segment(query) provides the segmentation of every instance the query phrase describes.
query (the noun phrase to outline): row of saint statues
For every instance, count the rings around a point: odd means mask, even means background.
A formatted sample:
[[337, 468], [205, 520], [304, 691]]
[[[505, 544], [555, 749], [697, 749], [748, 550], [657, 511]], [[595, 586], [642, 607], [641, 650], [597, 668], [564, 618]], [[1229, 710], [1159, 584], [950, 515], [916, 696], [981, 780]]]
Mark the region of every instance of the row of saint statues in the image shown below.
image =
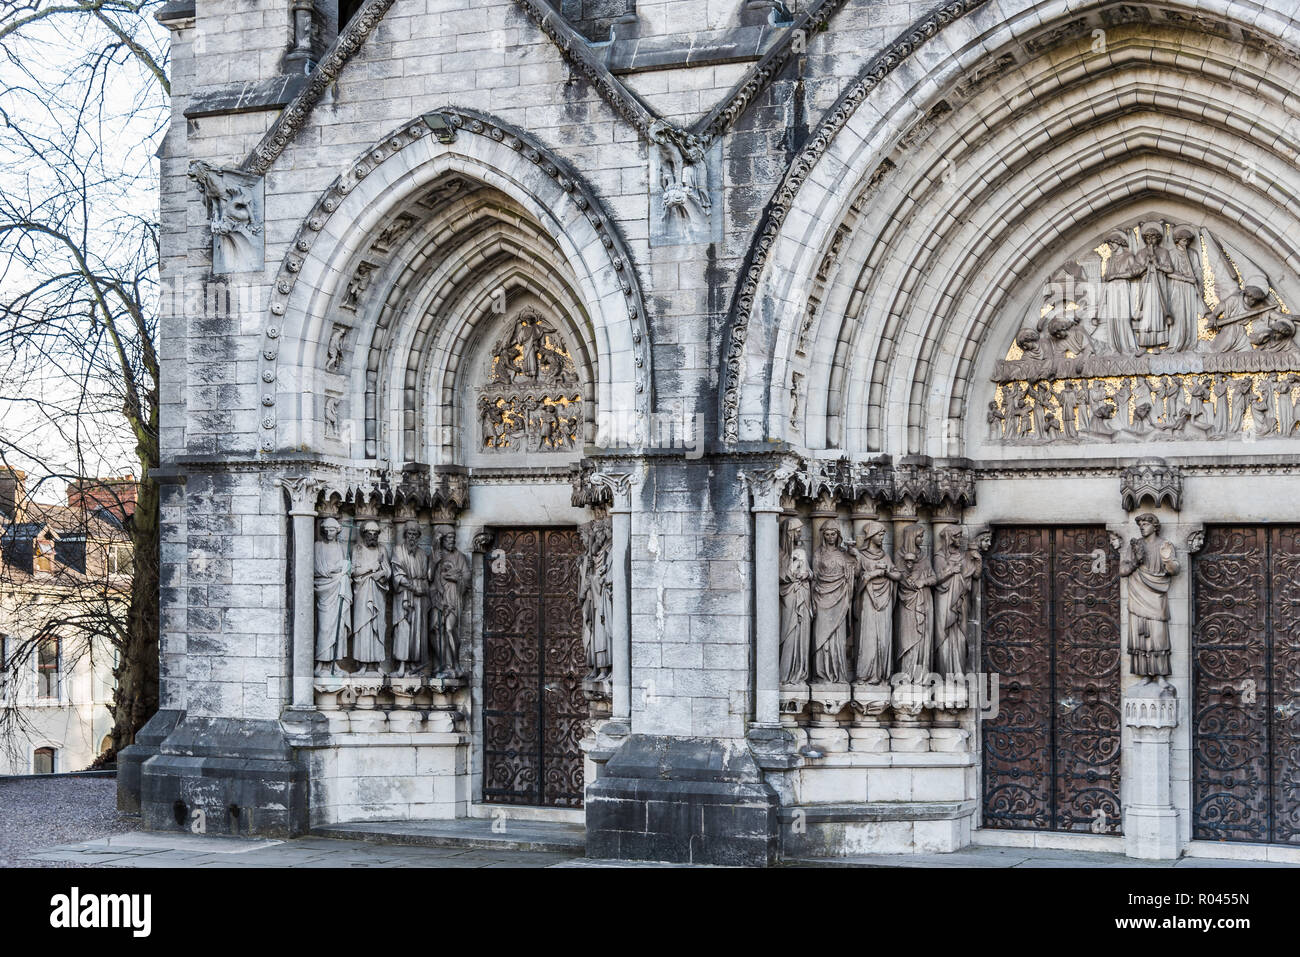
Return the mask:
[[979, 549], [967, 543], [960, 526], [946, 525], [939, 532], [933, 562], [928, 555], [923, 524], [910, 524], [900, 530], [892, 558], [885, 549], [886, 525], [874, 520], [863, 525], [861, 543], [844, 541], [837, 522], [824, 523], [811, 562], [802, 544], [803, 522], [791, 517], [782, 524], [780, 565], [780, 679], [783, 686], [807, 683], [889, 683], [897, 674], [919, 684], [931, 673], [966, 674], [969, 667], [968, 619], [970, 594], [982, 570]]
[[579, 528], [584, 550], [578, 559], [579, 594], [583, 626], [583, 642], [587, 672], [585, 681], [603, 681], [610, 677], [612, 666], [611, 651], [614, 625], [612, 564], [613, 560], [611, 523], [609, 519], [596, 519]]
[[[1064, 263], [1053, 275], [1045, 292], [1045, 300], [1023, 324], [1015, 339], [1023, 358], [1036, 361], [1107, 354], [1136, 356], [1149, 352], [1300, 352], [1296, 325], [1273, 290], [1268, 276], [1244, 255], [1209, 230], [1155, 220], [1142, 223], [1136, 231], [1117, 229], [1105, 236], [1102, 256]], [[1200, 320], [1213, 335], [1200, 339]]]
[[456, 549], [454, 534], [446, 533], [436, 536], [433, 556], [421, 547], [422, 528], [415, 520], [401, 525], [401, 539], [391, 553], [379, 542], [380, 526], [376, 520], [362, 522], [358, 542], [346, 544], [340, 540], [342, 525], [336, 518], [328, 517], [320, 521], [320, 537], [314, 549], [314, 579], [316, 622], [315, 658], [319, 666], [335, 674], [339, 664], [350, 658], [363, 673], [378, 673], [388, 656], [391, 624], [391, 656], [400, 676], [428, 673], [441, 677], [461, 677], [459, 650], [464, 614], [464, 594], [472, 575], [467, 557]]

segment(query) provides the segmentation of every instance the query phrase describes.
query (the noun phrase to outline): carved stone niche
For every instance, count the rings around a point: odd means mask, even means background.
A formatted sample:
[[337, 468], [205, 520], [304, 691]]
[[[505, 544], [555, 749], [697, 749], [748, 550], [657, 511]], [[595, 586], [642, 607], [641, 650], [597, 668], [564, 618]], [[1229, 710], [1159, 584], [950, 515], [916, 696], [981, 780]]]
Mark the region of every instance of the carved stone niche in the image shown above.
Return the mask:
[[666, 121], [655, 121], [649, 129], [650, 185], [649, 197], [650, 245], [657, 246], [711, 243], [722, 241], [721, 193], [720, 186], [721, 138], [707, 146], [697, 135], [674, 128]]
[[260, 270], [264, 264], [264, 182], [262, 178], [235, 170], [218, 168], [200, 160], [190, 164], [188, 176], [194, 181], [202, 196], [208, 216], [208, 227], [213, 239], [213, 271], [216, 275]]
[[1120, 478], [1122, 505], [1127, 512], [1138, 510], [1145, 499], [1156, 507], [1167, 505], [1175, 511], [1181, 510], [1182, 476], [1180, 469], [1157, 457], [1143, 458], [1137, 463], [1122, 470]]

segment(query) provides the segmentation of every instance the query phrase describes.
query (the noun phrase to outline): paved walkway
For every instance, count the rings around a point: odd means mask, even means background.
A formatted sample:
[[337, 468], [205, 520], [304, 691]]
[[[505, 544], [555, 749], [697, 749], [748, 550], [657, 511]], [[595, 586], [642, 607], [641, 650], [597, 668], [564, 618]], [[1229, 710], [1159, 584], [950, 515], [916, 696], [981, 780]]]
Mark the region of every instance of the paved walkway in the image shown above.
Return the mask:
[[[593, 860], [583, 857], [580, 850], [534, 850], [499, 847], [415, 846], [313, 836], [285, 841], [134, 832], [48, 848], [29, 855], [28, 865], [49, 866], [223, 868], [239, 867], [376, 868], [509, 868], [668, 866], [664, 864]], [[861, 856], [834, 860], [789, 861], [789, 867], [947, 868], [958, 867], [997, 868], [1138, 868], [1293, 867], [1297, 865], [1273, 863], [1247, 863], [1220, 859], [1185, 858], [1175, 862], [1136, 861], [1117, 854], [1058, 850], [973, 847], [951, 854]]]

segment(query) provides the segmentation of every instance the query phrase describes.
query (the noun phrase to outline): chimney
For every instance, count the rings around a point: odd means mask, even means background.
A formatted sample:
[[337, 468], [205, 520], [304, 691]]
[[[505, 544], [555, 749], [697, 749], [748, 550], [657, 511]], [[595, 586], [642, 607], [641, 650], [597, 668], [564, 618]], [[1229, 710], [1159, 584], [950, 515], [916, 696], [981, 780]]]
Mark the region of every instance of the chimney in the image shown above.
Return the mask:
[[101, 509], [109, 512], [122, 521], [133, 514], [136, 503], [137, 484], [132, 474], [117, 478], [82, 479], [69, 483], [67, 490], [67, 504], [72, 509], [92, 511]]
[[10, 467], [0, 467], [0, 515], [12, 521], [16, 519], [16, 511], [24, 492], [26, 476], [24, 472]]

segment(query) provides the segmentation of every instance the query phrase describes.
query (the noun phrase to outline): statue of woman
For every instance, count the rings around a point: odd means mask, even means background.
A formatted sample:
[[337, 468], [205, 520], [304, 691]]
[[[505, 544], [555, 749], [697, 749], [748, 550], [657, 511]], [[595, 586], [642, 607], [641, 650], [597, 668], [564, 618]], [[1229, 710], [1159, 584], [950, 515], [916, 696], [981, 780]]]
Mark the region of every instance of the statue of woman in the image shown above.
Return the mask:
[[898, 586], [897, 643], [896, 673], [905, 674], [912, 683], [921, 683], [930, 672], [934, 643], [934, 626], [932, 600], [932, 587], [936, 580], [925, 559], [923, 542], [924, 530], [922, 526], [914, 524], [905, 527], [902, 532], [896, 556], [902, 575]]
[[353, 586], [353, 658], [368, 672], [377, 672], [385, 657], [385, 639], [387, 627], [387, 601], [391, 583], [391, 568], [386, 550], [379, 543], [379, 524], [372, 520], [363, 524], [360, 541], [353, 554], [352, 582]]
[[967, 622], [972, 584], [978, 572], [978, 558], [966, 548], [961, 528], [957, 526], [946, 526], [939, 534], [935, 558], [936, 644], [935, 669], [941, 675], [965, 675], [968, 665], [968, 641]]
[[417, 671], [428, 663], [429, 557], [419, 546], [421, 528], [415, 521], [408, 521], [403, 526], [403, 540], [395, 549], [391, 561], [395, 593], [392, 659], [401, 663], [401, 675], [406, 676], [413, 670]]
[[350, 628], [349, 618], [352, 604], [352, 591], [348, 557], [339, 538], [341, 528], [339, 520], [328, 516], [320, 524], [321, 539], [314, 545], [314, 587], [316, 610], [316, 627], [315, 660], [322, 665], [329, 664], [331, 673], [335, 673], [336, 663], [346, 657]]
[[896, 583], [903, 577], [883, 548], [885, 526], [878, 521], [868, 521], [863, 528], [864, 546], [857, 551], [859, 578], [856, 602], [858, 619], [856, 681], [872, 684], [887, 684], [892, 669], [893, 619]]
[[1171, 340], [1171, 328], [1176, 322], [1170, 306], [1169, 276], [1174, 272], [1173, 260], [1168, 250], [1162, 247], [1164, 228], [1161, 222], [1149, 222], [1142, 225], [1141, 235], [1145, 247], [1134, 256], [1134, 266], [1140, 277], [1138, 300], [1135, 309], [1134, 323], [1137, 345], [1142, 348], [1167, 347]]
[[780, 682], [783, 686], [803, 684], [808, 680], [809, 651], [813, 619], [811, 574], [806, 551], [801, 547], [802, 523], [797, 519], [790, 518], [783, 523], [780, 562]]
[[848, 665], [848, 650], [850, 615], [857, 562], [842, 546], [840, 529], [833, 521], [828, 521], [822, 528], [820, 547], [816, 550], [813, 572], [814, 609], [813, 670], [816, 682], [846, 683], [851, 680]]

